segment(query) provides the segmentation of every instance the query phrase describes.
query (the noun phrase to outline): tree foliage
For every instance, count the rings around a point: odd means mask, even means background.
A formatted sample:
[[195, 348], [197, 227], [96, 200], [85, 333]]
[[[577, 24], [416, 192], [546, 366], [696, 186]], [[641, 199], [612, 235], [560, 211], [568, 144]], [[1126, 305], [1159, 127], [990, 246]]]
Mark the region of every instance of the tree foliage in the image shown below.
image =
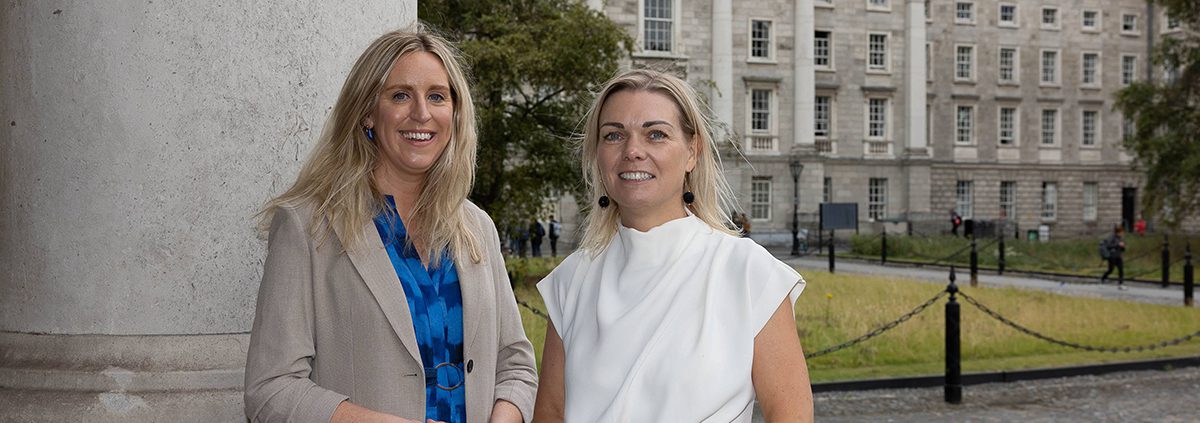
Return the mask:
[[1137, 166], [1146, 173], [1143, 201], [1144, 208], [1169, 226], [1176, 227], [1184, 218], [1197, 216], [1200, 211], [1200, 31], [1200, 3], [1195, 0], [1150, 0], [1155, 4], [1166, 9], [1169, 17], [1179, 21], [1185, 30], [1165, 35], [1153, 52], [1154, 74], [1160, 78], [1137, 82], [1117, 93], [1116, 107], [1134, 124], [1134, 132], [1124, 140], [1125, 149], [1134, 154]]
[[581, 193], [582, 187], [579, 165], [572, 140], [590, 104], [593, 90], [616, 72], [620, 60], [628, 56], [632, 42], [626, 32], [599, 12], [589, 8], [579, 0], [422, 0], [418, 12], [421, 19], [457, 43], [464, 53], [473, 79], [472, 89], [479, 119], [479, 156], [476, 183], [470, 199], [490, 214], [500, 225], [519, 225], [539, 213], [545, 198], [555, 192]]

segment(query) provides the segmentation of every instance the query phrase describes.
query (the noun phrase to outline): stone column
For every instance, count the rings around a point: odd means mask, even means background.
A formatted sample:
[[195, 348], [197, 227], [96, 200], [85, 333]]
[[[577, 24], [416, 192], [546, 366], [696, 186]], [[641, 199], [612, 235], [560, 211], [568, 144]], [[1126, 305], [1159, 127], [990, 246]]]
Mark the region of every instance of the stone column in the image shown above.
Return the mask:
[[718, 136], [730, 136], [733, 128], [733, 81], [732, 0], [713, 0], [711, 57], [712, 77], [715, 87], [715, 91], [711, 97], [712, 106], [715, 117], [724, 132]]
[[927, 133], [927, 85], [928, 73], [926, 56], [927, 28], [926, 17], [926, 0], [907, 0], [906, 46], [907, 60], [905, 91], [907, 98], [907, 105], [905, 113], [907, 120], [906, 148], [903, 154], [906, 180], [905, 214], [909, 222], [936, 221], [940, 216], [931, 212], [931, 153]]
[[0, 122], [0, 311], [0, 421], [242, 421], [242, 371], [265, 249], [252, 218], [265, 201], [291, 183], [321, 129], [351, 63], [371, 40], [387, 30], [408, 26], [416, 19], [416, 1], [370, 1], [350, 7], [328, 2], [267, 0], [249, 3], [212, 3], [167, 0], [150, 2], [12, 2], [0, 12]]
[[795, 44], [793, 50], [793, 107], [794, 127], [792, 154], [798, 156], [804, 165], [803, 171], [800, 177], [798, 206], [802, 225], [814, 225], [817, 220], [817, 213], [823, 192], [824, 158], [818, 155], [815, 148], [814, 125], [815, 79], [815, 69], [813, 61], [814, 49], [815, 15], [813, 0], [795, 0], [794, 5], [794, 36]]

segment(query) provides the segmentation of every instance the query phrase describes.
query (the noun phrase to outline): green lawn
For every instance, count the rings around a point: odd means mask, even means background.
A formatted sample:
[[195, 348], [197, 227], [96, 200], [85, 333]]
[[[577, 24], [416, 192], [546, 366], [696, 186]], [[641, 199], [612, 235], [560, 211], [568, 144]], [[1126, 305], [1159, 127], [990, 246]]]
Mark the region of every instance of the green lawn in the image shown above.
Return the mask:
[[[1018, 323], [1056, 338], [1093, 345], [1119, 347], [1147, 344], [1190, 334], [1200, 329], [1200, 310], [1196, 309], [1063, 296], [1037, 291], [963, 286], [962, 291]], [[797, 328], [806, 351], [813, 352], [847, 341], [901, 316], [943, 289], [937, 284], [900, 279], [804, 271], [808, 285], [796, 308]], [[808, 360], [813, 382], [938, 374], [944, 372], [944, 298], [912, 319], [882, 335], [845, 350]], [[1200, 337], [1183, 344], [1153, 351], [1124, 353], [1098, 353], [1070, 349], [1024, 335], [996, 321], [960, 299], [962, 314], [962, 367], [965, 372], [1009, 370], [1200, 355]], [[516, 297], [541, 311], [545, 307], [534, 285], [559, 261], [550, 258], [523, 260], [509, 258], [509, 269], [524, 272], [516, 286]], [[540, 363], [546, 327], [545, 320], [521, 306], [523, 323]]]
[[[1020, 270], [1062, 273], [1099, 278], [1108, 267], [1099, 257], [1098, 249], [1100, 237], [1094, 239], [1056, 240], [1044, 242], [1016, 240], [1009, 238], [1005, 240], [1006, 270]], [[969, 241], [964, 238], [948, 236], [916, 237], [888, 235], [888, 260], [895, 260], [931, 263], [959, 251], [963, 253], [941, 262], [965, 266], [969, 265]], [[1158, 281], [1161, 277], [1162, 236], [1126, 235], [1127, 250], [1124, 256], [1127, 277]], [[1184, 250], [1189, 240], [1196, 249], [1192, 264], [1200, 266], [1200, 236], [1174, 236], [1169, 239], [1172, 283], [1182, 283]], [[881, 238], [877, 235], [854, 235], [851, 240], [850, 256], [870, 260], [880, 260]], [[992, 238], [977, 240], [979, 266], [994, 269], [998, 263], [998, 246]]]

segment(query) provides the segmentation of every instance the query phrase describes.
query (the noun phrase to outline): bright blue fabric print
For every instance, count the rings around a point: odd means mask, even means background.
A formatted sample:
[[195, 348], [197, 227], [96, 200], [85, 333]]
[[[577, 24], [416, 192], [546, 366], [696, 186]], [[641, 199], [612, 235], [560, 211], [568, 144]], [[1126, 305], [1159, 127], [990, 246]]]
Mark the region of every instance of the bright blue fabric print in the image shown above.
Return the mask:
[[462, 297], [456, 268], [447, 250], [443, 250], [440, 266], [427, 269], [423, 266], [417, 253], [410, 247], [406, 247], [407, 232], [396, 211], [393, 197], [386, 196], [387, 209], [373, 220], [403, 287], [410, 311], [426, 377], [426, 418], [451, 423], [462, 423], [466, 421], [465, 400], [465, 376], [463, 360], [463, 340]]

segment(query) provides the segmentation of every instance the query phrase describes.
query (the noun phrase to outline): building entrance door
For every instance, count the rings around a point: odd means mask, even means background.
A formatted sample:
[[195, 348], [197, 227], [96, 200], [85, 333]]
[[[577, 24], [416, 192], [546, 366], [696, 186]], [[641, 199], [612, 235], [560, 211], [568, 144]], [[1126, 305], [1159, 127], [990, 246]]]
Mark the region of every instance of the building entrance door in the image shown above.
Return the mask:
[[1125, 187], [1122, 191], [1122, 219], [1121, 226], [1128, 232], [1133, 230], [1132, 226], [1135, 220], [1136, 198], [1137, 188], [1133, 187]]

